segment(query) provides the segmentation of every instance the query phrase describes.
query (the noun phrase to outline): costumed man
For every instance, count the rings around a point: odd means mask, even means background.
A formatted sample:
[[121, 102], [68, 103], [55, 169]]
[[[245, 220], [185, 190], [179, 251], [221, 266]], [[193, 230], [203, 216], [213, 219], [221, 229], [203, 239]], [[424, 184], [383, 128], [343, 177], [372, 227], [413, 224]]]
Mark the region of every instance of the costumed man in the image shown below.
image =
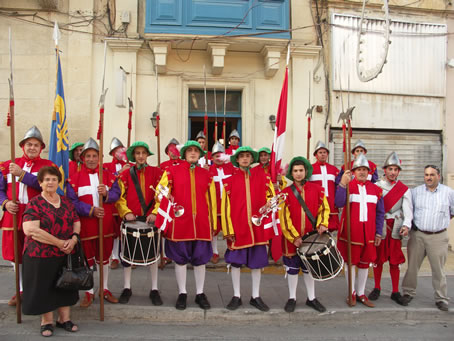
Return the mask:
[[[112, 156], [112, 162], [104, 163], [103, 167], [107, 169], [112, 173], [118, 176], [126, 170], [130, 168], [127, 157], [126, 153], [126, 149], [122, 143], [117, 137], [113, 137], [111, 141], [109, 155]], [[115, 269], [118, 268], [120, 262], [119, 253], [119, 245], [120, 233], [121, 219], [118, 214], [116, 208], [113, 213], [114, 229], [114, 233], [115, 235], [110, 265], [111, 269]], [[122, 189], [122, 182], [118, 182], [121, 189]]]
[[330, 209], [323, 187], [312, 182], [307, 181], [311, 176], [313, 170], [309, 161], [303, 157], [296, 157], [291, 160], [286, 177], [294, 183], [280, 192], [288, 195], [287, 196], [283, 207], [280, 211], [280, 220], [283, 236], [283, 262], [285, 266], [287, 274], [289, 291], [289, 298], [284, 308], [285, 312], [294, 312], [296, 305], [296, 292], [300, 268], [303, 272], [303, 279], [306, 287], [307, 295], [306, 305], [311, 307], [319, 312], [325, 312], [326, 308], [319, 302], [315, 295], [315, 282], [308, 270], [295, 251], [302, 245], [302, 237], [308, 233], [316, 229], [320, 235], [328, 230], [329, 215]]
[[[251, 173], [259, 172], [263, 172], [268, 175], [270, 175], [270, 165], [271, 151], [268, 147], [263, 147], [258, 150], [258, 160], [259, 164], [258, 165], [251, 168]], [[275, 191], [285, 188], [287, 184], [285, 180], [279, 172], [277, 175], [277, 179], [278, 185], [275, 186]]]
[[198, 164], [208, 170], [210, 166], [212, 163], [212, 154], [210, 151], [206, 151], [208, 146], [206, 144], [206, 137], [203, 131], [200, 131], [197, 135], [195, 139], [199, 144], [201, 147], [205, 152], [205, 156], [201, 157], [198, 162]]
[[402, 251], [402, 237], [407, 236], [410, 228], [413, 215], [412, 211], [411, 196], [411, 192], [407, 186], [397, 179], [401, 170], [401, 161], [396, 152], [392, 152], [386, 159], [383, 167], [385, 174], [376, 184], [382, 189], [383, 195], [385, 214], [385, 222], [382, 234], [382, 242], [376, 248], [377, 256], [374, 265], [374, 277], [375, 285], [373, 291], [367, 296], [371, 300], [377, 300], [380, 295], [381, 289], [381, 280], [384, 262], [389, 261], [389, 269], [391, 277], [392, 287], [391, 299], [397, 303], [405, 306], [409, 304], [402, 297], [399, 291], [400, 265], [405, 262], [405, 257]]
[[[384, 206], [382, 194], [382, 190], [367, 179], [370, 169], [369, 163], [364, 154], [360, 154], [355, 160], [352, 166], [352, 171], [346, 171], [343, 176], [336, 191], [335, 201], [335, 205], [340, 208], [345, 206], [346, 202], [347, 192], [346, 188], [349, 186], [350, 202], [351, 257], [352, 271], [351, 277], [352, 281], [351, 305], [355, 305], [357, 300], [369, 307], [374, 307], [374, 304], [370, 301], [364, 293], [368, 275], [368, 266], [376, 260], [376, 246], [380, 245], [384, 219]], [[340, 229], [339, 229], [337, 246], [346, 264], [346, 278], [348, 278], [348, 273], [347, 260], [348, 262], [347, 226], [345, 214], [347, 210], [343, 210]], [[357, 289], [355, 292], [355, 266], [357, 269], [358, 277]], [[352, 179], [352, 172], [355, 177]]]
[[212, 149], [212, 155], [213, 163], [210, 167], [210, 171], [213, 177], [215, 183], [216, 189], [217, 211], [217, 230], [213, 232], [212, 246], [213, 250], [213, 256], [211, 260], [212, 263], [216, 264], [219, 262], [218, 239], [218, 235], [221, 228], [221, 205], [222, 195], [224, 187], [224, 183], [225, 179], [231, 177], [235, 169], [233, 165], [225, 160], [225, 150], [222, 144], [218, 140], [214, 145]]
[[234, 129], [230, 134], [228, 139], [229, 145], [225, 153], [228, 155], [232, 155], [236, 153], [234, 152], [239, 148], [240, 136], [238, 131], [236, 130], [238, 129]]
[[313, 154], [317, 160], [312, 166], [313, 170], [312, 175], [308, 180], [323, 187], [325, 195], [328, 201], [330, 209], [330, 214], [328, 227], [329, 231], [337, 231], [339, 226], [339, 213], [337, 208], [334, 203], [336, 188], [335, 180], [339, 173], [338, 168], [328, 163], [329, 150], [323, 142], [318, 141]]
[[81, 164], [80, 155], [82, 151], [83, 147], [84, 144], [80, 142], [76, 142], [70, 147], [69, 152], [69, 159], [70, 157], [69, 166], [69, 170], [68, 174], [70, 178], [74, 173], [79, 171], [80, 169]]
[[[155, 195], [154, 188], [156, 188], [162, 175], [162, 170], [158, 167], [154, 167], [147, 164], [147, 158], [153, 154], [145, 142], [137, 141], [130, 146], [127, 151], [128, 160], [136, 164], [128, 170], [121, 173], [120, 178], [124, 188], [121, 198], [117, 201], [116, 206], [121, 218], [127, 221], [132, 221], [139, 220], [149, 223], [154, 223], [156, 216], [152, 215], [152, 210], [155, 203], [154, 199]], [[158, 263], [156, 259], [150, 266], [151, 280], [151, 289], [149, 297], [154, 305], [162, 305], [163, 303], [158, 290]], [[131, 284], [131, 279], [132, 269], [130, 264], [122, 260], [122, 264], [124, 268], [124, 288], [118, 302], [125, 304], [128, 303], [132, 295]], [[150, 258], [145, 261], [149, 262], [155, 260]], [[123, 249], [127, 245], [121, 245]]]
[[[99, 147], [97, 143], [94, 139], [90, 138], [84, 145], [81, 157], [83, 164], [80, 171], [68, 179], [67, 196], [73, 203], [80, 218], [81, 224], [81, 228], [80, 237], [84, 251], [90, 266], [100, 263], [99, 254], [99, 219], [103, 218], [103, 232], [104, 236], [103, 243], [103, 275], [104, 299], [111, 303], [118, 303], [118, 299], [114, 297], [108, 288], [109, 260], [113, 246], [114, 227], [113, 219], [114, 203], [119, 199], [121, 192], [116, 175], [103, 168], [103, 184], [99, 184]], [[85, 292], [85, 296], [81, 302], [80, 306], [85, 308], [90, 306], [93, 302], [94, 298], [94, 290], [92, 289]], [[99, 207], [99, 200], [103, 200], [103, 208]]]
[[[24, 234], [22, 228], [22, 217], [26, 204], [34, 197], [40, 194], [41, 188], [37, 179], [37, 175], [40, 169], [45, 166], [55, 166], [53, 162], [40, 157], [41, 152], [45, 147], [41, 133], [37, 127], [33, 125], [25, 134], [19, 145], [23, 151], [23, 156], [15, 159], [14, 164], [10, 160], [0, 163], [0, 204], [4, 212], [0, 225], [2, 228], [2, 253], [3, 259], [11, 262], [15, 267], [14, 248], [14, 238], [13, 215], [16, 214], [18, 233], [18, 254], [20, 291], [22, 294], [22, 252], [24, 244]], [[17, 202], [12, 202], [12, 176], [16, 176], [16, 188]], [[16, 296], [14, 295], [8, 302], [9, 306], [16, 306]]]
[[196, 288], [196, 295], [195, 302], [204, 310], [210, 308], [210, 304], [204, 292], [206, 264], [212, 258], [212, 233], [217, 229], [216, 212], [216, 189], [210, 172], [203, 168], [197, 166], [197, 162], [204, 152], [199, 144], [195, 141], [189, 140], [182, 148], [180, 152], [182, 160], [180, 164], [166, 169], [158, 185], [158, 192], [163, 202], [168, 202], [167, 196], [175, 204], [181, 205], [184, 209], [172, 219], [166, 218], [169, 214], [161, 201], [157, 202], [153, 213], [162, 216], [162, 211], [166, 217], [163, 224], [156, 223], [157, 227], [161, 228], [163, 235], [166, 239], [165, 248], [166, 255], [175, 262], [175, 272], [179, 293], [175, 308], [181, 310], [186, 309], [187, 303], [186, 278], [188, 263], [193, 265]]
[[[363, 141], [359, 139], [358, 139], [353, 147], [351, 151], [355, 159], [351, 161], [350, 170], [356, 158], [360, 155], [365, 155], [367, 154], [367, 150], [365, 145]], [[370, 169], [367, 178], [367, 180], [373, 182], [371, 183], [375, 183], [378, 179], [378, 175], [377, 168], [376, 164], [371, 161], [368, 161]], [[342, 176], [344, 173], [344, 165], [342, 165], [341, 169], [337, 177], [336, 178], [336, 185], [338, 185], [341, 180]]]
[[233, 165], [240, 168], [235, 170], [234, 174], [224, 182], [221, 211], [222, 229], [228, 247], [225, 254], [225, 260], [232, 268], [231, 272], [234, 295], [226, 308], [233, 311], [242, 305], [240, 290], [240, 271], [243, 264], [251, 269], [252, 285], [252, 296], [249, 303], [256, 308], [262, 311], [268, 311], [269, 309], [260, 296], [260, 289], [261, 269], [268, 265], [268, 258], [267, 249], [268, 241], [272, 236], [267, 235], [262, 221], [260, 226], [254, 226], [252, 220], [252, 216], [262, 216], [259, 212], [260, 208], [270, 205], [266, 202], [276, 195], [270, 177], [263, 172], [250, 173], [250, 166], [257, 161], [258, 155], [251, 147], [244, 146], [237, 149], [230, 159]]
[[177, 147], [179, 144], [178, 140], [174, 138], [172, 138], [167, 145], [165, 149], [165, 152], [167, 156], [168, 154], [169, 160], [165, 161], [160, 164], [160, 168], [164, 170], [169, 167], [175, 165], [179, 164], [180, 160], [180, 155], [179, 151]]

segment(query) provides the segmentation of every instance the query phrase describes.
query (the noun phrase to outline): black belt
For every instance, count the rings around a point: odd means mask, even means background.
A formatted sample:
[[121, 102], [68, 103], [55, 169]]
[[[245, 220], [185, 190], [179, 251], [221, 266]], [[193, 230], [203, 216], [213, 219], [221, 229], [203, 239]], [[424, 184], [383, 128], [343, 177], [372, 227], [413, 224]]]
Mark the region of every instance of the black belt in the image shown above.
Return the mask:
[[441, 233], [446, 231], [447, 230], [445, 227], [445, 229], [438, 231], [433, 232], [420, 230], [421, 229], [416, 229], [416, 230], [428, 235], [440, 234]]

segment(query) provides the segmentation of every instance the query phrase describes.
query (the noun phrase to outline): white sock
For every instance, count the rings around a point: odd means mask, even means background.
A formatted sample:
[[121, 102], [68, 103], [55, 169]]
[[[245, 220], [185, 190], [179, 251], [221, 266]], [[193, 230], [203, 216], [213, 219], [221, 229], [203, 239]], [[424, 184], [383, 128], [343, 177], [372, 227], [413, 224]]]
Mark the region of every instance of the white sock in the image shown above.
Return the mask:
[[238, 267], [231, 267], [231, 274], [233, 287], [234, 295], [235, 296], [240, 298], [241, 297], [240, 290], [240, 281], [241, 269]]
[[218, 247], [218, 243], [217, 236], [213, 236], [212, 240], [212, 244], [213, 254], [219, 254]]
[[166, 239], [164, 238], [162, 238], [161, 241], [162, 253], [163, 257], [166, 257], [165, 248], [165, 243]]
[[309, 274], [303, 273], [303, 278], [305, 285], [308, 299], [311, 301], [315, 299], [315, 282], [314, 280]]
[[[352, 273], [351, 277], [352, 279], [352, 294], [354, 294], [355, 290], [355, 266], [353, 266], [351, 267]], [[347, 283], [347, 288], [348, 286], [348, 266], [349, 265], [345, 264], [345, 269], [344, 267], [345, 273], [345, 275]]]
[[365, 294], [365, 288], [368, 276], [368, 268], [364, 269], [362, 268], [358, 268], [358, 279], [357, 292], [358, 296], [361, 296]]
[[103, 267], [103, 284], [104, 290], [108, 290], [108, 282], [109, 268], [109, 264], [104, 264]]
[[[21, 292], [23, 291], [22, 276], [22, 268], [23, 270], [22, 264], [19, 264], [19, 291]], [[13, 267], [14, 272], [16, 271], [15, 264], [16, 263], [12, 262], [11, 263]]]
[[260, 296], [259, 292], [260, 290], [261, 270], [262, 269], [251, 269], [252, 285], [252, 298], [254, 298], [254, 299]]
[[131, 284], [132, 268], [131, 266], [127, 267], [123, 267], [124, 281], [124, 288], [128, 288], [129, 289], [131, 288]]
[[204, 290], [204, 285], [206, 269], [205, 263], [204, 265], [194, 266], [194, 273], [196, 288], [196, 294], [202, 294]]
[[152, 291], [153, 290], [158, 290], [158, 262], [154, 262], [154, 263], [150, 265], [151, 284]]
[[119, 239], [117, 238], [115, 238], [113, 242], [112, 259], [113, 260], [119, 260]]
[[183, 294], [187, 293], [186, 288], [186, 286], [187, 264], [183, 265], [175, 264], [175, 273], [178, 287], [179, 291], [179, 294]]
[[296, 293], [298, 281], [298, 275], [296, 274], [289, 274], [287, 275], [288, 283], [289, 295], [289, 299], [293, 299], [296, 300]]

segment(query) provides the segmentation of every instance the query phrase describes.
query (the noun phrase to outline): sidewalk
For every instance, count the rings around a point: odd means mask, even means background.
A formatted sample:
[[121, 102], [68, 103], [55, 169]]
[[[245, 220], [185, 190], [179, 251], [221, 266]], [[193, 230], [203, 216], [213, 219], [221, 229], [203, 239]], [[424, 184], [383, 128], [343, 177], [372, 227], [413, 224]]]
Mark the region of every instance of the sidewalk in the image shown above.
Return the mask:
[[[391, 282], [385, 271], [382, 283], [382, 295], [374, 308], [368, 308], [360, 304], [354, 307], [348, 307], [345, 301], [347, 294], [347, 283], [342, 275], [330, 280], [316, 283], [316, 295], [329, 311], [321, 315], [305, 305], [306, 295], [303, 281], [301, 276], [297, 293], [297, 310], [291, 314], [284, 312], [283, 308], [288, 298], [287, 281], [282, 274], [277, 274], [282, 267], [269, 266], [262, 276], [261, 289], [261, 297], [271, 308], [270, 312], [264, 313], [250, 306], [251, 284], [250, 274], [242, 271], [241, 286], [243, 306], [235, 312], [224, 309], [233, 294], [230, 274], [225, 273], [225, 267], [209, 268], [206, 275], [205, 292], [213, 308], [204, 312], [194, 303], [195, 291], [193, 272], [190, 268], [187, 275], [188, 307], [185, 311], [178, 311], [174, 307], [178, 292], [172, 265], [168, 265], [163, 271], [159, 270], [159, 286], [164, 305], [160, 307], [152, 306], [148, 296], [150, 288], [150, 275], [147, 268], [139, 267], [133, 270], [132, 283], [133, 295], [127, 305], [105, 303], [105, 319], [131, 322], [144, 321], [172, 324], [192, 323], [197, 324], [208, 322], [212, 324], [245, 324], [249, 323], [260, 324], [287, 324], [295, 321], [314, 322], [328, 321], [333, 323], [360, 322], [393, 322], [415, 321], [454, 322], [454, 307], [447, 313], [439, 311], [434, 305], [431, 276], [420, 276], [417, 295], [408, 307], [399, 306], [389, 298], [391, 291]], [[0, 271], [0, 318], [4, 320], [15, 321], [15, 309], [6, 304], [15, 291], [12, 267], [1, 266]], [[77, 304], [72, 310], [74, 321], [99, 320], [99, 300], [97, 296], [94, 304], [87, 309], [81, 309]], [[117, 298], [122, 290], [124, 272], [120, 269], [110, 271], [109, 288]], [[452, 294], [454, 290], [454, 274], [448, 275], [448, 292]], [[373, 279], [368, 279], [366, 294], [373, 288]], [[99, 280], [96, 272], [95, 277], [95, 290], [98, 286]], [[34, 317], [23, 317], [27, 320]]]

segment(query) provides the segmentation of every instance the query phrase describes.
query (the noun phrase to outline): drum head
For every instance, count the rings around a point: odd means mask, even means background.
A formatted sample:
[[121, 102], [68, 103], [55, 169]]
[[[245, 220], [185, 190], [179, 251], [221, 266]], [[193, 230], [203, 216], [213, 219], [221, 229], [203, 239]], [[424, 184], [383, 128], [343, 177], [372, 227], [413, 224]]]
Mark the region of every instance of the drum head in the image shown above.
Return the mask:
[[145, 230], [154, 228], [153, 227], [153, 225], [143, 222], [137, 220], [135, 221], [124, 221], [123, 224], [127, 229], [132, 229], [141, 230], [145, 229]]
[[317, 231], [313, 231], [303, 236], [302, 240], [302, 244], [299, 249], [299, 252], [303, 254], [314, 254], [324, 249], [328, 245], [330, 240], [330, 235], [326, 233], [319, 235]]

